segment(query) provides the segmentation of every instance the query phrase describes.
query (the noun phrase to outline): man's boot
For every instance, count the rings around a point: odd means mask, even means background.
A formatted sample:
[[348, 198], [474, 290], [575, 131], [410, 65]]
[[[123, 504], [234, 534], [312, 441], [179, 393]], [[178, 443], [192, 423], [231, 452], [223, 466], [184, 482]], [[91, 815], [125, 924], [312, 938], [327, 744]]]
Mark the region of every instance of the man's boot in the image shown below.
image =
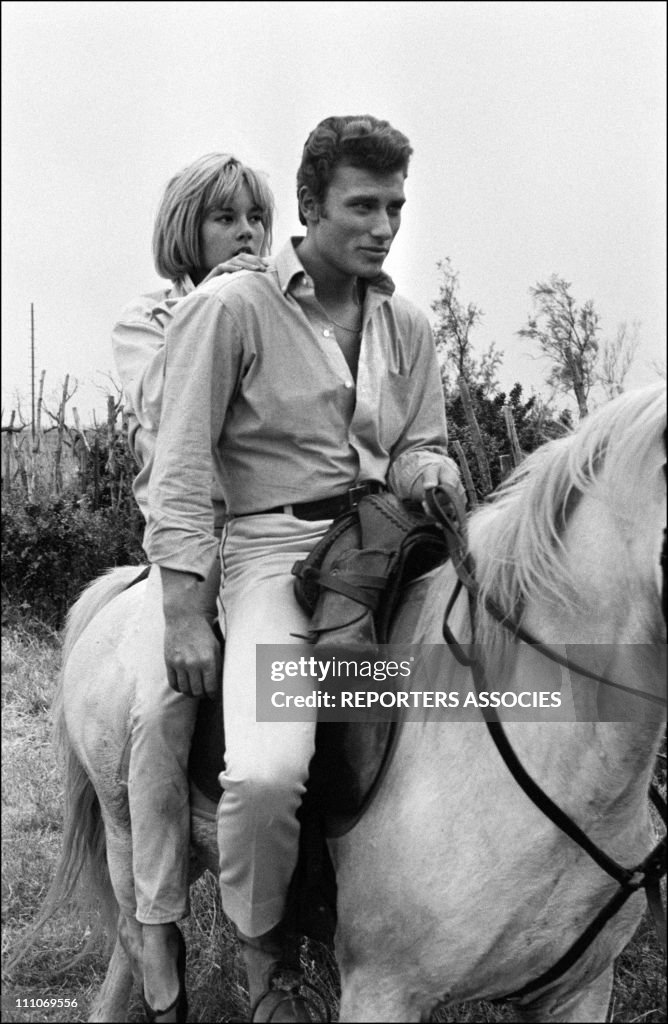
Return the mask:
[[237, 931], [247, 975], [251, 1010], [250, 1022], [274, 1022], [278, 1024], [297, 1022], [330, 1021], [327, 1004], [304, 979], [299, 960], [299, 952], [296, 942], [288, 942], [282, 926], [278, 925], [270, 931], [258, 937], [248, 937]]

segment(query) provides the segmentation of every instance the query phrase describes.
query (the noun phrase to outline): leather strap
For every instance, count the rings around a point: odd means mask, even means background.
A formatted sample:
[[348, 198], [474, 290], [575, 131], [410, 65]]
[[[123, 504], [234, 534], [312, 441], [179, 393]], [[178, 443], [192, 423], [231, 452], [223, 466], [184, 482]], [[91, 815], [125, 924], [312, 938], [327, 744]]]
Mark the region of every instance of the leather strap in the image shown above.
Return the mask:
[[387, 584], [387, 577], [350, 573], [346, 574], [345, 579], [334, 572], [325, 572], [315, 569], [309, 569], [309, 578], [325, 589], [339, 593], [373, 610], [377, 608], [381, 596]]
[[380, 493], [386, 490], [385, 486], [376, 481], [367, 481], [350, 488], [344, 493], [330, 497], [309, 502], [282, 505], [242, 514], [243, 515], [289, 514], [306, 521], [313, 521], [335, 518], [355, 507], [363, 496]]

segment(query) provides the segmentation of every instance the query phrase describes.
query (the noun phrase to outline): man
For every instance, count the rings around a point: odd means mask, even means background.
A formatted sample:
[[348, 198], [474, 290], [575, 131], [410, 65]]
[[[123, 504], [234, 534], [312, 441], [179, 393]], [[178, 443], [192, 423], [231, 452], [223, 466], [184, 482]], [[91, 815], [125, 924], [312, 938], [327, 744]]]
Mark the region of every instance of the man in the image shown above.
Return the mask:
[[161, 566], [166, 626], [165, 654], [171, 687], [183, 693], [215, 695], [220, 682], [216, 642], [197, 602], [197, 580], [205, 577], [216, 555], [211, 526], [211, 473], [220, 479], [230, 517], [221, 542], [222, 579], [220, 601], [226, 653], [223, 683], [226, 747], [218, 825], [222, 907], [237, 926], [248, 971], [253, 1020], [309, 1020], [304, 1002], [268, 990], [279, 960], [286, 893], [296, 863], [299, 833], [297, 817], [314, 745], [316, 711], [311, 722], [267, 723], [255, 720], [255, 644], [294, 644], [309, 626], [293, 595], [291, 565], [305, 557], [338, 514], [348, 508], [351, 488], [390, 489], [400, 497], [421, 500], [426, 489], [440, 484], [461, 490], [456, 466], [448, 457], [444, 406], [433, 342], [426, 318], [398, 295], [382, 267], [400, 225], [411, 148], [408, 139], [385, 121], [366, 116], [327, 118], [307, 139], [297, 179], [300, 220], [306, 225], [306, 237], [291, 240], [262, 274], [243, 273], [205, 284], [182, 303], [167, 334], [167, 369], [161, 426], [150, 488], [150, 513], [145, 545], [149, 558]]

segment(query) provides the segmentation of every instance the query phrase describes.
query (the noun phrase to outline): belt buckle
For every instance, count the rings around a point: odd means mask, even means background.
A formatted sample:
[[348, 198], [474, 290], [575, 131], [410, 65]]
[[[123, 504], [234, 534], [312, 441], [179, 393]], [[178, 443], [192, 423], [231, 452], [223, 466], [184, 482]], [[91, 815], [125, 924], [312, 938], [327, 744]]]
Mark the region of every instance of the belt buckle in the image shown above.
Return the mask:
[[347, 493], [349, 508], [352, 509], [358, 504], [362, 497], [366, 496], [370, 491], [369, 483], [362, 483], [348, 489]]

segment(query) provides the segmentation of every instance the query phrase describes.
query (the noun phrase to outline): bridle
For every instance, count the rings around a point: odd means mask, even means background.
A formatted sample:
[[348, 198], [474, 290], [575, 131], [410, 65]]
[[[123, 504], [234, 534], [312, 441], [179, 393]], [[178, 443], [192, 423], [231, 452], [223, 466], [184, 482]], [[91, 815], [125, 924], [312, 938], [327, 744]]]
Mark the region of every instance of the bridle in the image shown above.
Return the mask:
[[[666, 948], [666, 917], [660, 894], [660, 880], [666, 872], [666, 835], [642, 862], [631, 868], [623, 867], [595, 844], [573, 820], [544, 791], [524, 767], [512, 747], [496, 709], [487, 707], [485, 718], [489, 733], [499, 753], [514, 779], [539, 810], [586, 853], [592, 860], [618, 883], [618, 889], [580, 936], [552, 967], [519, 989], [505, 996], [504, 1000], [520, 1000], [555, 981], [574, 965], [610, 920], [633, 894], [643, 888], [665, 952]], [[475, 639], [475, 610], [478, 603], [479, 589], [475, 576], [475, 566], [467, 545], [463, 520], [455, 501], [443, 487], [428, 490], [425, 497], [430, 513], [441, 525], [447, 538], [449, 551], [457, 576], [457, 582], [446, 608], [443, 624], [443, 637], [456, 660], [471, 671], [477, 694], [487, 688], [484, 665], [479, 659], [466, 653], [451, 631], [447, 619], [464, 587], [468, 595], [472, 631]], [[483, 602], [484, 609], [519, 641], [530, 644], [545, 657], [577, 674], [654, 703], [666, 704], [660, 697], [612, 681], [572, 662], [549, 646], [536, 641], [520, 624], [515, 622], [490, 598]], [[666, 803], [652, 783], [650, 797], [666, 826]], [[665, 616], [667, 543], [665, 530], [661, 560], [664, 573], [662, 591]]]

